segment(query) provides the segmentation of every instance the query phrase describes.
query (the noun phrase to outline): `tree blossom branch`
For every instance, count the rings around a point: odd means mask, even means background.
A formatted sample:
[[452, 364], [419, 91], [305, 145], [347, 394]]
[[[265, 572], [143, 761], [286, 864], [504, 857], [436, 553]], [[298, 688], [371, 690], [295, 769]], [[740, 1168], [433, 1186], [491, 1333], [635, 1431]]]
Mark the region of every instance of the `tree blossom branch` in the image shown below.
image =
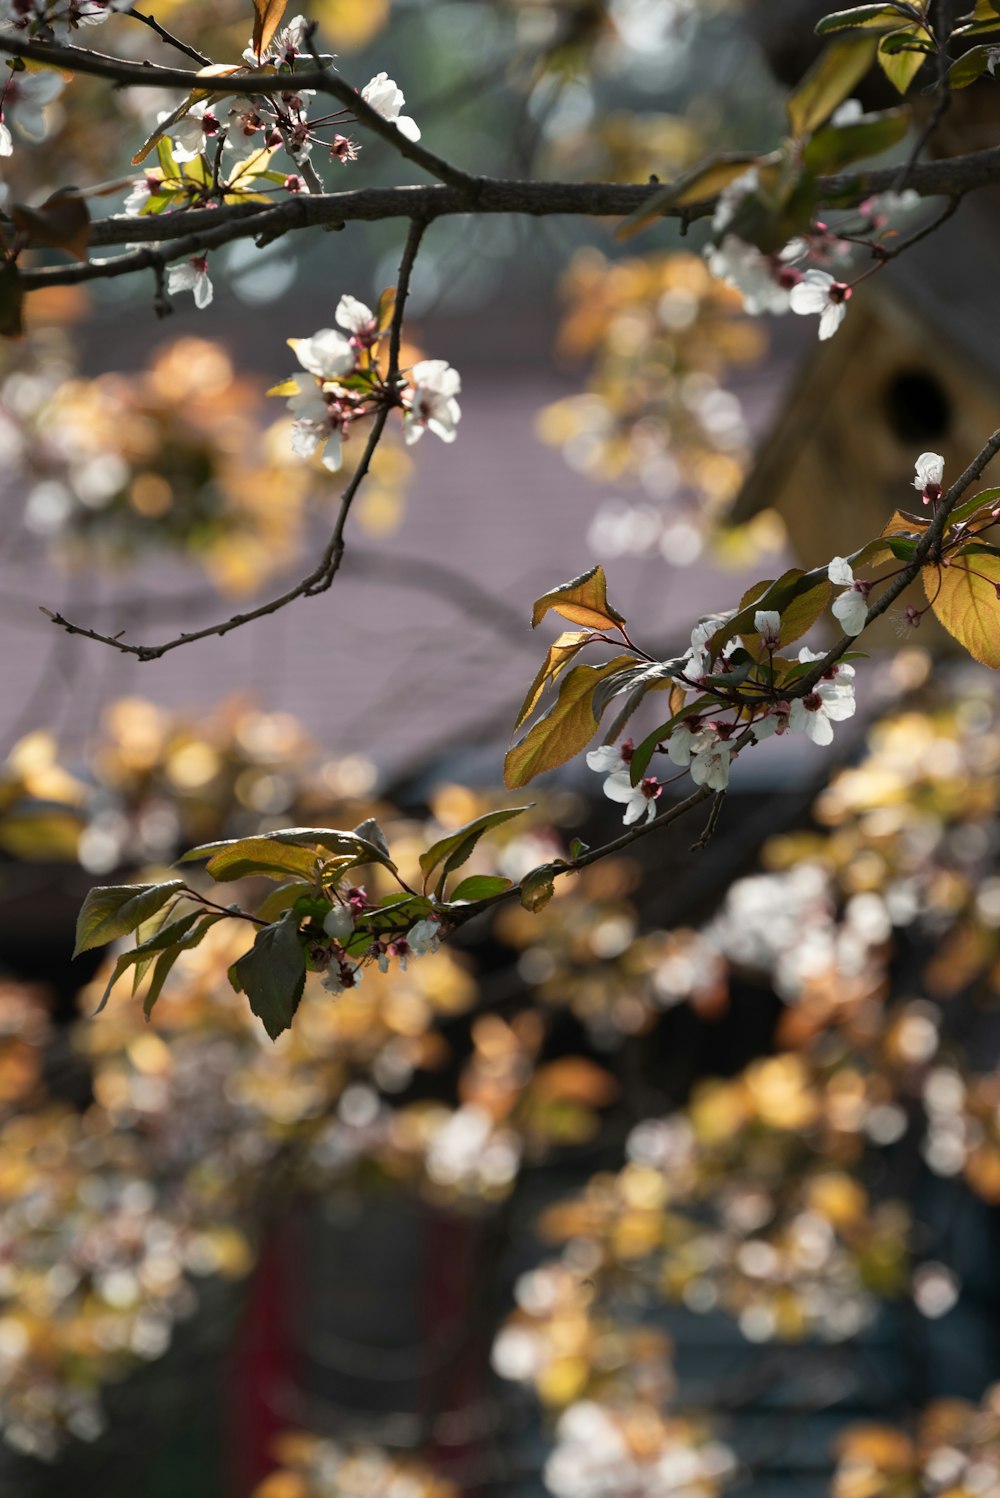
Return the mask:
[[[925, 564], [934, 562], [940, 556], [940, 544], [944, 536], [951, 513], [964, 494], [981, 476], [987, 465], [1000, 451], [1000, 428], [991, 436], [963, 473], [952, 485], [939, 503], [932, 522], [917, 544], [910, 562], [896, 575], [868, 610], [865, 628], [887, 611], [896, 600], [917, 577]], [[848, 651], [854, 647], [859, 637], [844, 634], [831, 649], [786, 695], [789, 699], [808, 695], [831, 667]]]
[[[612, 841], [587, 851], [571, 861], [555, 862], [548, 867], [553, 879], [575, 873], [609, 856], [622, 851], [644, 838], [669, 826], [714, 797], [718, 794], [704, 785], [684, 800], [675, 804], [648, 822], [640, 822]], [[491, 909], [521, 895], [523, 881], [496, 895], [469, 904], [449, 914], [449, 926], [455, 928]]]
[[[248, 611], [193, 631], [184, 632], [157, 645], [141, 645], [126, 641], [122, 633], [111, 635], [74, 622], [59, 613], [43, 609], [55, 624], [70, 634], [78, 635], [112, 647], [143, 662], [155, 660], [176, 649], [208, 637], [222, 636], [248, 623], [276, 612], [301, 597], [312, 597], [329, 589], [341, 565], [345, 550], [344, 534], [351, 507], [365, 477], [387, 422], [390, 408], [387, 404], [376, 412], [364, 451], [341, 496], [334, 527], [318, 564], [311, 572], [280, 594]], [[403, 319], [415, 262], [427, 223], [415, 218], [411, 223], [399, 268], [395, 307], [389, 333], [389, 355], [386, 383], [391, 389], [398, 381]]]
[[209, 77], [186, 69], [170, 68], [148, 62], [134, 63], [74, 46], [41, 42], [0, 32], [0, 52], [111, 80], [120, 86], [167, 88], [173, 87], [195, 92], [257, 96], [305, 90], [328, 94], [350, 109], [358, 123], [388, 142], [398, 153], [443, 182], [458, 186], [475, 196], [479, 180], [404, 135], [362, 98], [360, 92], [328, 68], [279, 73], [238, 69], [231, 74], [214, 74]]

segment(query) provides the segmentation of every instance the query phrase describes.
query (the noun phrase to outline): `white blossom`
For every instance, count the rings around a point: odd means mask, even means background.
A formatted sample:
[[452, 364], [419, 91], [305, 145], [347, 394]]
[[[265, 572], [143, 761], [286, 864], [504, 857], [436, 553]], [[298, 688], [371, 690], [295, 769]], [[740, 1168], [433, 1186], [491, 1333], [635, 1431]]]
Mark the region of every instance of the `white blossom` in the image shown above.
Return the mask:
[[708, 268], [713, 275], [740, 291], [747, 313], [754, 316], [765, 313], [779, 315], [786, 313], [790, 306], [790, 289], [781, 284], [774, 263], [755, 246], [745, 242], [733, 234], [727, 234], [718, 246], [709, 246], [706, 252]]
[[829, 123], [835, 127], [839, 127], [860, 121], [864, 115], [864, 110], [860, 101], [855, 98], [849, 98], [842, 103], [832, 115]]
[[192, 291], [196, 308], [202, 310], [210, 304], [213, 298], [213, 287], [208, 272], [207, 257], [195, 257], [178, 266], [172, 266], [168, 271], [166, 288], [169, 295], [185, 291]]
[[924, 495], [925, 499], [939, 497], [943, 479], [944, 459], [941, 455], [931, 452], [924, 452], [917, 458], [915, 465], [915, 477], [913, 481], [913, 487]]
[[591, 770], [597, 773], [609, 774], [628, 770], [631, 759], [631, 740], [625, 740], [621, 745], [603, 745], [586, 753], [586, 763]]
[[832, 604], [832, 612], [841, 624], [846, 634], [853, 636], [859, 635], [866, 628], [868, 612], [868, 605], [863, 591], [852, 589], [839, 595]]
[[[832, 679], [823, 678], [807, 696], [793, 700], [789, 712], [789, 727], [793, 730], [802, 730], [814, 742], [821, 745], [829, 744], [833, 738], [833, 723], [846, 720], [855, 714], [856, 706], [852, 681], [854, 673], [852, 666], [838, 665]], [[800, 653], [800, 660], [812, 661], [818, 658], [805, 648]]]
[[[10, 75], [6, 85], [3, 103], [3, 114], [20, 134], [34, 141], [44, 140], [47, 130], [44, 109], [57, 98], [65, 86], [64, 78], [54, 70], [46, 69], [35, 73], [22, 72]], [[0, 145], [0, 155], [10, 155], [10, 135], [7, 131], [7, 150]]]
[[789, 719], [789, 706], [786, 702], [776, 706], [774, 710], [766, 714], [752, 724], [752, 730], [755, 740], [759, 743], [776, 734], [781, 735], [787, 731]]
[[432, 918], [424, 918], [414, 924], [407, 934], [406, 940], [410, 951], [416, 956], [420, 956], [435, 952], [441, 944], [441, 927], [439, 922]]
[[847, 588], [833, 601], [832, 612], [847, 633], [853, 636], [861, 633], [867, 624], [867, 585], [855, 579], [851, 565], [845, 558], [835, 557], [828, 566], [828, 576], [831, 583]]
[[703, 730], [696, 719], [694, 729], [687, 723], [681, 723], [672, 732], [667, 742], [667, 753], [672, 762], [683, 768], [689, 765], [692, 755], [697, 753], [699, 749], [714, 741], [715, 735], [709, 730]]
[[461, 389], [460, 375], [445, 360], [422, 360], [413, 366], [411, 377], [414, 385], [410, 406], [405, 415], [406, 443], [412, 446], [421, 436], [425, 427], [447, 443], [454, 441], [457, 434], [455, 430], [461, 414], [459, 404], [455, 398]]
[[763, 647], [772, 650], [777, 648], [780, 644], [780, 615], [779, 611], [757, 610], [754, 616], [754, 628], [760, 637]]
[[724, 188], [719, 194], [712, 223], [713, 236], [717, 236], [728, 227], [743, 199], [756, 191], [759, 184], [757, 168], [751, 167]]
[[343, 905], [334, 905], [324, 918], [323, 925], [324, 932], [332, 938], [340, 942], [347, 941], [354, 931], [354, 918], [350, 909]]
[[[133, 184], [123, 206], [123, 215], [128, 216], [140, 216], [148, 203], [153, 191], [152, 180], [148, 177], [139, 177]], [[0, 154], [4, 154], [1, 149]]]
[[731, 756], [732, 752], [730, 744], [718, 740], [695, 751], [690, 763], [690, 774], [693, 782], [717, 792], [725, 790], [729, 781]]
[[[174, 159], [179, 165], [194, 161], [202, 152], [207, 138], [218, 133], [218, 122], [207, 106], [207, 102], [203, 101], [192, 106], [185, 115], [170, 126], [168, 132], [171, 140]], [[158, 117], [158, 123], [162, 124], [171, 118], [169, 113], [161, 113]]]
[[631, 825], [641, 820], [650, 821], [655, 814], [655, 802], [661, 791], [660, 783], [653, 777], [645, 778], [634, 787], [631, 783], [629, 771], [625, 770], [609, 776], [604, 783], [604, 793], [609, 799], [625, 805], [624, 824]]
[[345, 294], [340, 299], [335, 314], [335, 322], [350, 333], [359, 336], [369, 333], [374, 327], [375, 315], [369, 307], [351, 295]]
[[384, 71], [375, 75], [361, 91], [361, 97], [376, 113], [389, 122], [394, 124], [404, 137], [414, 142], [420, 139], [421, 132], [412, 118], [400, 115], [400, 111], [405, 104], [404, 94]]
[[356, 362], [356, 351], [347, 338], [335, 329], [321, 329], [308, 339], [288, 339], [289, 344], [303, 368], [320, 379], [327, 380], [352, 372]]
[[333, 994], [338, 994], [349, 988], [355, 988], [359, 986], [363, 977], [363, 972], [359, 964], [344, 959], [331, 963], [321, 981], [321, 986], [327, 991]]
[[851, 293], [850, 288], [825, 271], [810, 269], [805, 272], [801, 282], [791, 289], [790, 306], [793, 312], [800, 315], [820, 315], [819, 337], [822, 342], [834, 335], [846, 315], [846, 302]]

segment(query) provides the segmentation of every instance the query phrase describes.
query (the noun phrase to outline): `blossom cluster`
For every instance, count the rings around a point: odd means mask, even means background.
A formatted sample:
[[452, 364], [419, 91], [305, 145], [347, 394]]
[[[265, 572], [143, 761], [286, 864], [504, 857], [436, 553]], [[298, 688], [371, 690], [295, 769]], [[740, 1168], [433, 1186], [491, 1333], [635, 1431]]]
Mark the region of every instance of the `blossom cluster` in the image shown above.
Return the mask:
[[30, 34], [61, 42], [72, 39], [72, 33], [81, 27], [100, 24], [116, 11], [124, 11], [130, 9], [130, 0], [0, 0], [0, 29], [12, 29], [26, 31]]
[[[843, 323], [854, 286], [843, 277], [849, 273], [853, 244], [878, 244], [887, 227], [920, 205], [916, 192], [889, 192], [869, 198], [860, 205], [853, 220], [845, 220], [839, 231], [818, 220], [778, 250], [768, 254], [733, 230], [741, 221], [741, 209], [756, 199], [761, 185], [757, 168], [751, 168], [720, 192], [712, 226], [712, 239], [705, 252], [711, 274], [740, 291], [745, 309], [751, 316], [793, 314], [819, 317], [818, 332], [821, 342], [831, 338]], [[862, 118], [861, 105], [851, 99], [834, 114], [831, 125], [851, 124]]]
[[[708, 712], [691, 712], [665, 736], [665, 751], [671, 762], [689, 774], [694, 784], [719, 793], [727, 788], [733, 763], [748, 739], [740, 733], [746, 727], [756, 743], [774, 735], [800, 731], [819, 746], [833, 742], [833, 725], [855, 714], [854, 667], [847, 662], [833, 662], [808, 694], [787, 700], [778, 695], [745, 725], [737, 714], [728, 722], [724, 700]], [[650, 774], [632, 785], [630, 767], [634, 750], [631, 738], [618, 744], [601, 746], [586, 755], [588, 767], [605, 776], [603, 794], [625, 806], [625, 825], [652, 820], [665, 782]], [[680, 677], [686, 687], [711, 691], [704, 681], [715, 672], [722, 673], [738, 642], [729, 641], [719, 657], [713, 658], [708, 645], [721, 623], [717, 615], [695, 625]], [[779, 640], [780, 617], [777, 612], [760, 610], [755, 614], [755, 629], [764, 642]], [[823, 655], [803, 646], [798, 653], [798, 664], [810, 664], [823, 660]]]
[[412, 446], [428, 429], [446, 443], [454, 442], [461, 413], [457, 397], [461, 388], [460, 375], [443, 360], [423, 359], [414, 363], [402, 388], [391, 387], [384, 377], [378, 356], [386, 331], [375, 311], [351, 295], [342, 295], [335, 311], [336, 328], [323, 328], [308, 338], [288, 340], [307, 378], [297, 373], [273, 392], [288, 395], [288, 407], [293, 417], [292, 448], [299, 457], [308, 457], [321, 449], [323, 466], [334, 473], [343, 465], [343, 442], [355, 422], [388, 405], [402, 408], [405, 441]]

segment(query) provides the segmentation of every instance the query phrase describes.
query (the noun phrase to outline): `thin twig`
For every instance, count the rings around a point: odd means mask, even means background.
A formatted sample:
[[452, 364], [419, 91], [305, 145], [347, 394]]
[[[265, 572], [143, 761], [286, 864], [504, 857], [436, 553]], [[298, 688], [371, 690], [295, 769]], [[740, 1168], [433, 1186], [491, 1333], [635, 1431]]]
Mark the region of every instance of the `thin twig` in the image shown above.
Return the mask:
[[[550, 867], [552, 879], [575, 873], [609, 856], [624, 850], [640, 840], [669, 826], [709, 800], [715, 793], [705, 785], [685, 799], [675, 804], [650, 821], [637, 824], [611, 842], [589, 850], [571, 862], [553, 863]], [[449, 926], [455, 928], [490, 909], [520, 896], [522, 887], [520, 883], [498, 894], [449, 912]]]
[[173, 47], [203, 67], [211, 65], [211, 60], [189, 45], [168, 31], [151, 15], [144, 15], [134, 7], [130, 7], [125, 13], [129, 16], [145, 25], [156, 33], [162, 41]]

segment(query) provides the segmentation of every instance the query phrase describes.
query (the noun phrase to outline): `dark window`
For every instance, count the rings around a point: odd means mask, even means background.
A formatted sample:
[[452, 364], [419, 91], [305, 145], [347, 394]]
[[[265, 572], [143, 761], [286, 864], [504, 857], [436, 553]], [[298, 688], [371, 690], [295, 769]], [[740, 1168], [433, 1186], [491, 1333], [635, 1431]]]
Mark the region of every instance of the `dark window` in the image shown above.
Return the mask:
[[951, 421], [951, 404], [948, 394], [935, 374], [918, 369], [900, 371], [888, 383], [885, 395], [886, 412], [892, 431], [901, 443], [911, 443], [942, 438], [947, 434]]

